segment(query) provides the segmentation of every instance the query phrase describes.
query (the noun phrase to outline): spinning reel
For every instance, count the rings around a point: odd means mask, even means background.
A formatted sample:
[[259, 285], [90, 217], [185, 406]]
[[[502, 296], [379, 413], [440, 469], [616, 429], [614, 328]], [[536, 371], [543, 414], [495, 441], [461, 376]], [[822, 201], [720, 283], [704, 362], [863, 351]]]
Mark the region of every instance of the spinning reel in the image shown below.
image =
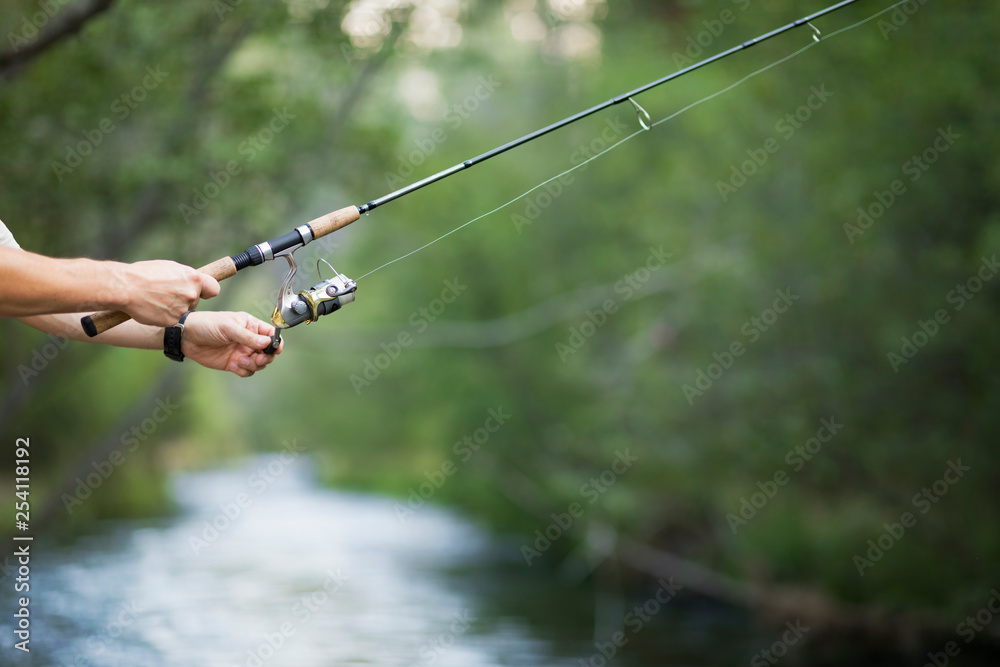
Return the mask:
[[323, 259], [318, 260], [327, 265], [336, 276], [324, 280], [317, 262], [317, 272], [322, 280], [308, 289], [294, 293], [292, 285], [298, 270], [293, 254], [294, 250], [290, 249], [274, 256], [282, 256], [289, 263], [289, 270], [279, 289], [277, 304], [271, 316], [271, 321], [277, 330], [271, 344], [262, 351], [268, 355], [276, 352], [281, 342], [281, 330], [296, 326], [304, 322], [309, 323], [316, 321], [320, 316], [327, 315], [354, 301], [357, 287], [356, 282], [338, 272], [330, 263]]

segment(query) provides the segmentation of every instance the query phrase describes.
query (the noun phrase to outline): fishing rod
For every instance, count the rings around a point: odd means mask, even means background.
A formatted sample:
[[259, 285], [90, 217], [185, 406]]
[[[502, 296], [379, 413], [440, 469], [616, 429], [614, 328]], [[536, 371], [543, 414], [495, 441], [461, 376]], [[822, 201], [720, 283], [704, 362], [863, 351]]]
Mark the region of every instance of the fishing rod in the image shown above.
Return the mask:
[[[294, 253], [312, 241], [345, 227], [376, 208], [597, 113], [625, 102], [631, 103], [644, 130], [651, 129], [649, 114], [635, 101], [634, 97], [708, 65], [726, 58], [772, 38], [806, 25], [812, 29], [814, 41], [820, 42], [820, 32], [811, 22], [854, 3], [859, 0], [842, 1], [658, 79], [455, 165], [360, 206], [351, 205], [322, 216], [283, 235], [248, 248], [238, 255], [223, 257], [198, 269], [220, 281], [235, 275], [239, 271], [281, 257], [288, 262], [288, 271], [281, 285], [271, 320], [277, 331], [270, 344], [263, 352], [274, 353], [280, 343], [281, 330], [316, 321], [321, 316], [329, 314], [354, 301], [357, 287], [356, 282], [339, 273], [326, 262], [335, 275], [297, 293], [292, 287], [297, 271]], [[102, 311], [82, 318], [81, 323], [87, 335], [93, 337], [131, 318], [127, 313], [120, 311]]]

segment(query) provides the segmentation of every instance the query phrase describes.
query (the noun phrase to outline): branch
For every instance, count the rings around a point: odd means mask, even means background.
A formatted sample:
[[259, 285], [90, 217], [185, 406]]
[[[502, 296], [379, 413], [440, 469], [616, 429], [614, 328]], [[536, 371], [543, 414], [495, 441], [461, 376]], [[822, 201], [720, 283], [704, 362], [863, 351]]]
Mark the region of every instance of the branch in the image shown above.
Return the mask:
[[[190, 120], [201, 116], [209, 86], [217, 73], [221, 71], [230, 56], [252, 31], [254, 27], [253, 21], [240, 24], [220, 45], [210, 50], [204, 61], [194, 74], [186, 95], [188, 106], [184, 113], [179, 115], [174, 125], [166, 130], [162, 151], [166, 154], [178, 152], [192, 133], [195, 124]], [[113, 259], [121, 256], [129, 244], [153, 224], [161, 221], [168, 192], [169, 180], [159, 179], [146, 185], [140, 193], [138, 206], [123, 226], [108, 229], [101, 240], [95, 243], [86, 256]]]
[[[764, 623], [778, 627], [790, 620], [799, 619], [815, 633], [810, 641], [817, 642], [822, 635], [825, 639], [852, 637], [878, 645], [886, 645], [914, 649], [922, 644], [937, 645], [951, 638], [954, 633], [953, 626], [943, 621], [936, 614], [911, 610], [895, 610], [869, 605], [850, 604], [834, 599], [816, 587], [772, 582], [741, 582], [692, 561], [632, 540], [620, 540], [614, 552], [619, 560], [636, 571], [658, 577], [676, 577], [680, 584], [696, 594], [752, 610]], [[1000, 645], [1000, 631], [987, 627], [980, 640], [995, 646]]]
[[76, 4], [57, 14], [36, 39], [22, 48], [14, 47], [0, 55], [0, 76], [11, 77], [22, 70], [44, 52], [56, 44], [77, 33], [91, 20], [108, 9], [115, 0], [79, 0]]
[[686, 560], [669, 553], [653, 549], [642, 543], [625, 540], [620, 540], [617, 550], [617, 555], [622, 562], [636, 570], [660, 577], [676, 577], [683, 586], [703, 596], [738, 606], [753, 606], [758, 600], [758, 591], [752, 586], [732, 579], [724, 575], [713, 571], [693, 561]]

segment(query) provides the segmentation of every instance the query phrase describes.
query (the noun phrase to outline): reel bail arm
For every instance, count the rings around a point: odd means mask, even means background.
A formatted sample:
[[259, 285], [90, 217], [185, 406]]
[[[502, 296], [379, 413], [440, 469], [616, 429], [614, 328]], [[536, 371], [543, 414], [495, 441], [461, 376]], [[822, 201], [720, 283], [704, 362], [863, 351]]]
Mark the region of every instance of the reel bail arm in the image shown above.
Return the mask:
[[271, 343], [263, 352], [269, 354], [276, 352], [281, 342], [281, 331], [304, 323], [312, 323], [322, 316], [330, 314], [355, 300], [356, 282], [340, 273], [325, 260], [320, 260], [332, 269], [336, 275], [332, 278], [323, 280], [317, 262], [317, 271], [321, 281], [308, 289], [294, 293], [292, 285], [298, 269], [294, 258], [294, 248], [277, 254], [288, 262], [289, 270], [280, 286], [277, 303], [270, 319], [276, 330]]

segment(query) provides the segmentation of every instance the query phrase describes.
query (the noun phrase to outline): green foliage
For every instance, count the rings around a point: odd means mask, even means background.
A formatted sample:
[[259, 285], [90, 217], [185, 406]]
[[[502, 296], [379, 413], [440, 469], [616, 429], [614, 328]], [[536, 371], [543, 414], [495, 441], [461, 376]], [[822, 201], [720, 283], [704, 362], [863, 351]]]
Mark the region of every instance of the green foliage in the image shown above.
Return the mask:
[[[948, 620], [984, 596], [994, 582], [1000, 502], [993, 479], [1000, 396], [996, 373], [997, 281], [990, 281], [958, 310], [948, 293], [971, 278], [999, 246], [996, 34], [1000, 9], [927, 5], [887, 38], [876, 21], [841, 34], [628, 142], [584, 168], [524, 227], [514, 224], [544, 189], [359, 282], [358, 302], [319, 323], [291, 331], [279, 363], [246, 383], [185, 367], [189, 406], [163, 437], [182, 436], [192, 464], [298, 439], [314, 453], [328, 482], [407, 497], [448, 460], [459, 468], [430, 500], [458, 505], [502, 530], [529, 535], [574, 502], [586, 503], [585, 517], [549, 556], [567, 553], [593, 526], [610, 525], [621, 535], [679, 550], [738, 576], [815, 584], [850, 602], [933, 609]], [[447, 136], [403, 180], [409, 183], [668, 72], [717, 9], [664, 3], [612, 4], [602, 21], [600, 60], [564, 60], [511, 38], [503, 9], [480, 2], [464, 16], [461, 46], [424, 54], [405, 40], [374, 54], [354, 48], [339, 28], [343, 7], [332, 5], [305, 22], [293, 19], [282, 3], [244, 3], [220, 22], [209, 3], [175, 2], [170, 8], [125, 1], [15, 78], [0, 93], [4, 218], [27, 248], [57, 255], [113, 253], [120, 260], [163, 256], [198, 265], [350, 203], [360, 204], [395, 188], [386, 181], [436, 129]], [[623, 105], [377, 210], [340, 234], [339, 247], [317, 254], [354, 278], [430, 241], [572, 166], [571, 156], [620, 118], [630, 134], [637, 129], [630, 106]], [[29, 429], [52, 448], [40, 464], [53, 476], [123, 413], [164, 362], [138, 352], [106, 352], [74, 346], [53, 362], [4, 434]], [[653, 119], [665, 118], [800, 48], [810, 37], [803, 29], [641, 96]], [[51, 167], [143, 77], [147, 64], [171, 73], [78, 168], [59, 182]], [[418, 121], [398, 87], [415, 69], [431, 72], [449, 109], [474, 94], [481, 76], [501, 84], [456, 126], [442, 113]], [[806, 10], [768, 4], [740, 13], [705, 55], [753, 37]], [[224, 306], [264, 316], [280, 270], [260, 269], [227, 285]], [[918, 523], [861, 577], [853, 560], [908, 510]], [[727, 517], [780, 470], [789, 482], [734, 535]], [[912, 500], [960, 457], [972, 469], [923, 515]], [[942, 308], [950, 317], [897, 373], [887, 358]], [[627, 450], [639, 460], [591, 505], [580, 488]], [[844, 428], [797, 472], [785, 458], [833, 416]], [[513, 416], [465, 462], [455, 447], [500, 406]], [[241, 172], [187, 223], [181, 210], [233, 159]], [[960, 136], [916, 181], [904, 166], [949, 127]], [[719, 186], [771, 138], [781, 147], [723, 199]], [[271, 120], [275, 107], [296, 115], [251, 161], [241, 148]], [[859, 235], [847, 228], [897, 180], [907, 189]], [[744, 349], [701, 396], [684, 391], [736, 342]], [[559, 352], [608, 297], [616, 302], [605, 322], [562, 360]], [[780, 124], [821, 86], [834, 93], [788, 136]], [[638, 272], [659, 246], [671, 255], [627, 298], [615, 283]], [[826, 34], [868, 16], [877, 9], [862, 3], [821, 22]], [[3, 323], [2, 335], [23, 361], [40, 340]], [[765, 328], [754, 324], [786, 289], [799, 298]], [[467, 288], [432, 319], [426, 315], [451, 279]], [[16, 362], [6, 361], [8, 397], [20, 392]], [[414, 341], [383, 365], [402, 333]], [[386, 366], [364, 381], [368, 363]], [[6, 25], [19, 10], [4, 7]]]

